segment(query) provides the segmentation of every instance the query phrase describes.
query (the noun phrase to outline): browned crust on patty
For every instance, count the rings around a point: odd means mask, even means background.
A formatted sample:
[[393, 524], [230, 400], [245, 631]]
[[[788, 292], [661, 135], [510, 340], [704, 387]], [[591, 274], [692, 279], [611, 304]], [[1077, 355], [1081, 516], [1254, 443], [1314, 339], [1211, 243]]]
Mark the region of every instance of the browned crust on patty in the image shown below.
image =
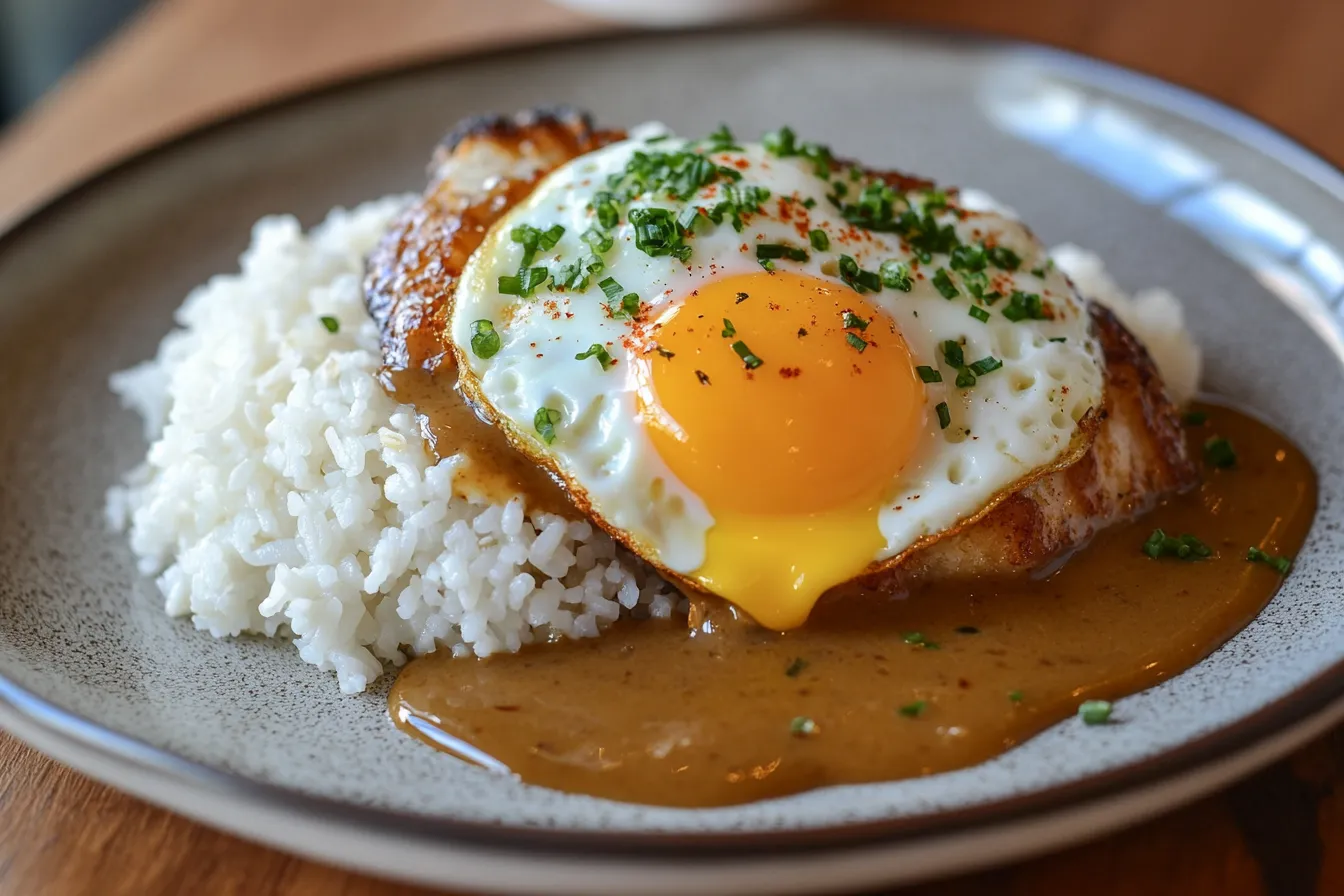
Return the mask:
[[465, 264], [496, 220], [530, 192], [542, 177], [569, 160], [624, 137], [624, 132], [594, 129], [588, 114], [562, 107], [524, 111], [512, 116], [482, 116], [463, 121], [436, 147], [429, 169], [430, 183], [422, 198], [400, 215], [368, 259], [365, 292], [368, 311], [380, 328], [384, 363], [394, 370], [414, 366], [437, 367], [447, 352], [445, 337], [450, 300]]

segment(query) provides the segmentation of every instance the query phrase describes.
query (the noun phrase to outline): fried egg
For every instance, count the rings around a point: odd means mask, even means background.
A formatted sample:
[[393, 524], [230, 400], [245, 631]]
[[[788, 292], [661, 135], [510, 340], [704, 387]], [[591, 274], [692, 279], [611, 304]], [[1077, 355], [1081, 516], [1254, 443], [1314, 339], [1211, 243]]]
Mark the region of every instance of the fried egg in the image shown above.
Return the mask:
[[725, 130], [697, 142], [648, 127], [556, 169], [497, 223], [467, 265], [454, 298], [449, 326], [463, 391], [515, 444], [563, 481], [579, 506], [640, 555], [680, 582], [731, 601], [768, 628], [787, 629], [802, 623], [821, 594], [967, 525], [1026, 482], [1069, 462], [1087, 446], [1089, 411], [1102, 405], [1105, 367], [1083, 303], [1024, 224], [1001, 213], [962, 207], [955, 191], [833, 162], [827, 150], [782, 130], [757, 143], [735, 141]]

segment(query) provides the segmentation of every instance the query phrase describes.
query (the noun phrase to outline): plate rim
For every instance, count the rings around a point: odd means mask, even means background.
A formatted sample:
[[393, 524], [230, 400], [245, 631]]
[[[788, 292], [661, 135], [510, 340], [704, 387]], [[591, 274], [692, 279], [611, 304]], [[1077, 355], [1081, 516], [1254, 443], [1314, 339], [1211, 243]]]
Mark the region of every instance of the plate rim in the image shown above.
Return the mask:
[[[889, 819], [776, 830], [706, 832], [578, 830], [466, 820], [363, 805], [311, 794], [206, 765], [91, 721], [37, 695], [0, 673], [0, 707], [57, 736], [160, 775], [164, 784], [178, 783], [208, 793], [226, 793], [317, 821], [363, 827], [490, 850], [611, 858], [690, 859], [713, 862], [799, 852], [813, 853], [880, 845], [907, 845], [1001, 827], [1107, 799], [1175, 779], [1224, 758], [1250, 751], [1277, 733], [1310, 721], [1344, 699], [1344, 657], [1294, 690], [1237, 721], [1158, 754], [1071, 782], [982, 804]], [[1283, 165], [1344, 205], [1344, 171], [1297, 139], [1231, 105], [1174, 83], [1107, 61], [1034, 42], [960, 29], [844, 18], [818, 21], [788, 17], [772, 21], [643, 31], [600, 30], [587, 35], [543, 39], [417, 58], [294, 89], [239, 109], [227, 110], [187, 129], [125, 155], [77, 179], [22, 214], [0, 231], [0, 257], [26, 234], [126, 172], [152, 165], [179, 149], [212, 138], [215, 134], [349, 91], [463, 65], [534, 52], [599, 45], [616, 40], [655, 42], [700, 34], [773, 33], [815, 25], [834, 33], [873, 34], [1007, 53], [1040, 60], [1078, 80], [1198, 122]]]

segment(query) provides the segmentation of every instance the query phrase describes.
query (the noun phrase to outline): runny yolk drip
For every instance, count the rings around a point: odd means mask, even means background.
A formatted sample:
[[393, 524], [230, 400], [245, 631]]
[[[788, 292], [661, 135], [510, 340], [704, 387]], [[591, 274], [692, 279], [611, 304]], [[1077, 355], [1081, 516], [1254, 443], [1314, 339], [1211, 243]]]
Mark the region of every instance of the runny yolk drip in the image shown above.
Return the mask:
[[808, 276], [782, 272], [740, 275], [711, 282], [656, 321], [654, 336], [660, 350], [647, 355], [640, 395], [641, 412], [660, 457], [687, 488], [699, 496], [716, 521], [707, 536], [705, 562], [692, 576], [704, 589], [733, 602], [765, 626], [780, 631], [802, 624], [822, 592], [859, 574], [885, 544], [878, 527], [879, 505], [916, 449], [924, 421], [925, 395], [904, 341], [892, 319], [854, 291]]

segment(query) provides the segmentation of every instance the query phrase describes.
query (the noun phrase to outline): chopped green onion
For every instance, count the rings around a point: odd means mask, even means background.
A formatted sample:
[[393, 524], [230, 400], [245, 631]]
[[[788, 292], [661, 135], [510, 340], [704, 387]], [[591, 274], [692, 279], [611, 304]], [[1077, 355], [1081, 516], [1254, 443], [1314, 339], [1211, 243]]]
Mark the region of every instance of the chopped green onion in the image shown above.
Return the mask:
[[482, 359], [492, 358], [502, 348], [502, 341], [492, 322], [487, 319], [481, 319], [472, 322], [470, 344], [474, 355]]
[[939, 267], [932, 280], [933, 285], [943, 297], [950, 300], [960, 295], [960, 291], [952, 281], [946, 268]]
[[1082, 702], [1078, 709], [1078, 715], [1086, 725], [1098, 725], [1107, 724], [1110, 720], [1112, 712], [1112, 703], [1102, 700], [1090, 700]]
[[1003, 362], [992, 356], [986, 356], [986, 357], [971, 363], [968, 368], [978, 376], [982, 376], [999, 369], [1003, 367]]
[[788, 260], [801, 262], [809, 260], [808, 253], [803, 249], [782, 244], [761, 243], [756, 245], [756, 256], [759, 260], [783, 258]]
[[614, 277], [609, 277], [599, 281], [598, 285], [606, 297], [608, 303], [618, 300], [625, 292], [623, 287]]
[[943, 381], [942, 374], [937, 370], [929, 366], [923, 365], [916, 367], [916, 372], [924, 383], [939, 383]]
[[849, 345], [854, 348], [860, 353], [864, 351], [868, 345], [866, 341], [857, 335], [851, 332], [846, 332], [846, 340]]
[[744, 342], [739, 340], [730, 346], [743, 362], [747, 369], [756, 369], [763, 364], [763, 360], [751, 352]]
[[723, 320], [723, 328], [720, 335], [724, 338], [731, 338], [736, 335], [735, 327], [729, 319], [725, 317]]
[[813, 735], [819, 731], [819, 726], [810, 718], [801, 716], [793, 718], [790, 724], [790, 733], [796, 737], [808, 737]]
[[882, 287], [882, 281], [876, 272], [862, 270], [855, 259], [848, 255], [841, 255], [838, 260], [838, 269], [841, 280], [857, 292], [861, 294], [865, 292], [879, 292]]
[[339, 320], [333, 316], [320, 316], [319, 320], [325, 329], [330, 333], [334, 334], [339, 332], [340, 326]]
[[594, 356], [598, 361], [603, 371], [610, 369], [616, 363], [607, 350], [601, 343], [593, 343], [588, 349], [581, 353], [575, 355], [575, 360], [583, 360]]
[[964, 356], [961, 344], [954, 340], [944, 340], [940, 345], [940, 349], [945, 361], [950, 367], [957, 368], [961, 368], [965, 366]]
[[1204, 460], [1210, 466], [1222, 469], [1234, 467], [1237, 462], [1237, 457], [1230, 441], [1223, 437], [1213, 437], [1204, 442]]
[[1001, 246], [997, 246], [987, 250], [988, 259], [995, 266], [1001, 269], [1012, 271], [1017, 269], [1021, 263], [1020, 257], [1012, 250]]
[[785, 670], [786, 676], [792, 678], [796, 677], [810, 664], [804, 658], [795, 658]]
[[561, 421], [561, 411], [543, 406], [538, 409], [534, 416], [534, 428], [543, 441], [549, 444], [555, 440], [555, 425]]
[[635, 293], [628, 293], [618, 299], [613, 298], [608, 300], [606, 304], [610, 315], [615, 320], [629, 320], [637, 317], [641, 306], [639, 296]]
[[816, 251], [825, 251], [829, 249], [830, 245], [829, 237], [825, 231], [820, 229], [813, 229], [809, 231], [809, 239], [812, 246]]
[[884, 261], [879, 268], [880, 280], [884, 286], [904, 292], [910, 292], [913, 287], [912, 273], [908, 265], [895, 259]]
[[599, 229], [590, 227], [580, 237], [583, 242], [588, 245], [596, 252], [600, 253], [608, 251], [614, 246], [614, 238], [609, 234]]
[[847, 329], [857, 329], [861, 331], [865, 331], [871, 321], [862, 318], [855, 314], [850, 310], [846, 310], [842, 317], [843, 327]]
[[945, 430], [950, 424], [951, 420], [949, 408], [946, 402], [940, 402], [935, 408], [940, 424], [940, 429]]
[[1189, 561], [1204, 559], [1212, 555], [1212, 549], [1193, 535], [1185, 534], [1178, 537], [1169, 536], [1160, 528], [1154, 530], [1142, 547], [1143, 553], [1154, 559], [1168, 556]]
[[898, 708], [898, 712], [902, 715], [909, 718], [915, 718], [921, 715], [925, 710], [927, 706], [927, 701], [923, 700], [918, 700]]
[[987, 259], [985, 250], [982, 246], [974, 244], [966, 244], [954, 248], [950, 255], [949, 265], [955, 270], [967, 272], [979, 272], [984, 270], [987, 264]]
[[1256, 547], [1249, 547], [1246, 557], [1248, 561], [1262, 563], [1274, 569], [1281, 575], [1286, 575], [1291, 568], [1292, 561], [1289, 557], [1271, 555]]
[[501, 294], [527, 297], [531, 296], [534, 290], [548, 279], [550, 273], [545, 267], [522, 267], [516, 276], [502, 275], [498, 278], [497, 288]]
[[798, 151], [796, 143], [796, 136], [793, 130], [787, 126], [782, 126], [778, 130], [769, 132], [763, 135], [762, 142], [765, 149], [770, 153], [778, 157], [787, 157], [797, 155]]
[[1207, 422], [1208, 416], [1206, 412], [1200, 411], [1190, 411], [1185, 414], [1183, 418], [1184, 424], [1188, 426], [1202, 426]]
[[668, 209], [652, 207], [631, 208], [628, 214], [628, 221], [633, 229], [636, 247], [651, 257], [657, 257], [670, 255], [684, 261], [690, 256], [691, 248], [684, 244], [682, 230]]
[[969, 310], [968, 315], [982, 322], [988, 322], [990, 315], [988, 311], [982, 307], [978, 306], [971, 306]]
[[1015, 289], [1010, 296], [1009, 303], [1002, 311], [1003, 316], [1014, 323], [1025, 319], [1042, 320], [1046, 318], [1040, 294], [1026, 293]]

